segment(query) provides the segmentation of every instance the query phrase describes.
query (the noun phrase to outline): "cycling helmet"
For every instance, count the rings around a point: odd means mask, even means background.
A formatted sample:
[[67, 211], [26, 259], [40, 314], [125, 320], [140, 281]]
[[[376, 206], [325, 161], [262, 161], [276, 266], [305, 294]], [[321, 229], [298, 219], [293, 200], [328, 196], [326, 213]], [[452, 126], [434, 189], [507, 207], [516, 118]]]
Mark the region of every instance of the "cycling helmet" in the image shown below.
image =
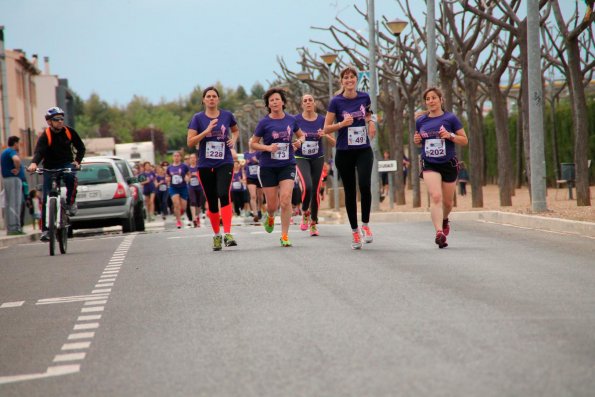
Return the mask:
[[56, 115], [60, 115], [64, 116], [64, 111], [59, 107], [52, 107], [48, 109], [45, 115], [45, 119], [48, 120], [56, 116]]

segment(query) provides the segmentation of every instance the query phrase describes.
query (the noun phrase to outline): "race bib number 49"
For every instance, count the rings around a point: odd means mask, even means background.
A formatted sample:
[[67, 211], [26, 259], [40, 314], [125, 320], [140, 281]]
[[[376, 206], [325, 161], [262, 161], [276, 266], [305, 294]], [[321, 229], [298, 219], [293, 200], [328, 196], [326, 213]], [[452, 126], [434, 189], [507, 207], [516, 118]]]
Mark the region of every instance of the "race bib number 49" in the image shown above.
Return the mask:
[[348, 146], [358, 146], [366, 144], [367, 140], [367, 132], [365, 126], [361, 126], [357, 127], [348, 127]]
[[446, 151], [444, 139], [426, 139], [425, 142], [424, 149], [426, 157], [432, 158], [443, 157], [446, 155]]
[[277, 160], [288, 160], [289, 158], [289, 143], [277, 143], [278, 148], [277, 152], [271, 153], [271, 158]]
[[206, 158], [211, 159], [223, 159], [225, 154], [225, 142], [208, 141], [206, 145]]

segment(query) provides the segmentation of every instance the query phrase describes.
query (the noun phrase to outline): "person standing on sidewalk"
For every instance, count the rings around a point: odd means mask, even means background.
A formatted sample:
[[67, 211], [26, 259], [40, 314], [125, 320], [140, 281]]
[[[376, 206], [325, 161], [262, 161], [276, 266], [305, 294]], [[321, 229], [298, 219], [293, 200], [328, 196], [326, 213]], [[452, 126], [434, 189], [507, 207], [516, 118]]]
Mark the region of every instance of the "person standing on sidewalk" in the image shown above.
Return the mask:
[[[302, 188], [301, 194], [302, 212], [302, 220], [299, 228], [304, 231], [309, 228], [311, 237], [320, 235], [317, 228], [318, 220], [318, 212], [320, 200], [319, 192], [322, 182], [322, 172], [324, 164], [324, 149], [322, 137], [325, 137], [324, 132], [324, 117], [316, 113], [316, 104], [313, 96], [309, 94], [304, 94], [301, 99], [302, 113], [295, 116], [299, 127], [304, 132], [306, 139], [301, 147], [295, 152], [298, 176], [300, 180]], [[335, 139], [330, 135], [326, 135], [328, 142], [331, 146], [335, 146]]]
[[450, 231], [450, 226], [448, 217], [452, 209], [453, 205], [458, 169], [458, 161], [456, 157], [455, 144], [463, 146], [467, 145], [468, 140], [461, 122], [453, 113], [445, 111], [443, 104], [444, 100], [441, 90], [435, 87], [430, 87], [424, 92], [422, 97], [426, 105], [427, 113], [421, 115], [416, 121], [416, 128], [414, 136], [414, 144], [421, 146], [422, 177], [427, 186], [430, 197], [430, 206], [431, 218], [436, 231], [435, 242], [440, 249], [448, 246], [446, 237]]
[[[67, 168], [74, 170], [80, 169], [80, 164], [85, 154], [86, 149], [84, 144], [78, 133], [71, 127], [64, 126], [64, 111], [58, 107], [53, 107], [48, 109], [45, 115], [48, 127], [40, 136], [36, 145], [32, 161], [27, 170], [34, 173], [39, 163], [43, 161], [44, 168], [52, 169]], [[74, 172], [69, 174], [63, 174], [63, 179], [67, 189], [66, 200], [66, 208], [71, 216], [75, 215], [77, 209], [75, 201], [76, 197], [76, 175]], [[45, 219], [45, 202], [51, 190], [51, 174], [46, 172], [43, 176], [43, 196], [42, 219]], [[49, 238], [45, 222], [42, 222], [43, 230], [41, 237], [41, 241], [48, 241]]]
[[2, 152], [0, 162], [5, 194], [5, 208], [7, 228], [7, 235], [21, 235], [25, 233], [22, 230], [20, 218], [22, 204], [23, 200], [22, 189], [22, 182], [19, 176], [21, 165], [21, 160], [18, 153], [19, 149], [19, 137], [15, 136], [10, 136], [7, 143], [8, 147]]
[[[218, 90], [211, 85], [202, 92], [202, 99], [205, 110], [194, 114], [188, 126], [187, 139], [187, 146], [192, 147], [199, 145], [198, 174], [208, 205], [207, 213], [214, 233], [213, 242], [213, 250], [218, 251], [222, 249], [222, 242], [227, 247], [238, 246], [231, 232], [233, 212], [230, 194], [230, 190], [233, 174], [234, 162], [232, 151], [239, 136], [239, 128], [232, 112], [219, 108], [220, 99]], [[220, 224], [221, 220], [223, 224], [224, 234], [223, 239], [220, 233]]]
[[[335, 163], [344, 187], [345, 201], [346, 210], [352, 231], [352, 249], [362, 249], [362, 234], [366, 243], [372, 243], [373, 236], [368, 224], [370, 216], [372, 198], [371, 189], [371, 179], [374, 157], [370, 142], [376, 134], [376, 126], [370, 109], [371, 99], [367, 93], [356, 91], [357, 81], [357, 71], [352, 67], [347, 67], [341, 71], [340, 75], [342, 88], [339, 94], [331, 99], [325, 119], [324, 134], [331, 134], [338, 131], [336, 142], [336, 156]], [[356, 170], [361, 199], [362, 225], [361, 232], [358, 226], [357, 211]]]

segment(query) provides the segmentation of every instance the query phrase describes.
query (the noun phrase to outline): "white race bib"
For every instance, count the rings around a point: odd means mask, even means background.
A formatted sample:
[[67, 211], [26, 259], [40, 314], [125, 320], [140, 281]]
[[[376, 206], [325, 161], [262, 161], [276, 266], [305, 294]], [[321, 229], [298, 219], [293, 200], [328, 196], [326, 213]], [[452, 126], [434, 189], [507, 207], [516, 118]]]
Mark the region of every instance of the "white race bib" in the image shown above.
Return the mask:
[[259, 166], [257, 165], [251, 165], [247, 168], [249, 169], [249, 175], [258, 175], [258, 170]]
[[307, 141], [303, 142], [301, 148], [303, 156], [304, 155], [316, 155], [319, 151], [319, 141]]
[[172, 184], [177, 185], [181, 184], [183, 181], [183, 180], [182, 176], [175, 174], [176, 175], [172, 175]]
[[212, 141], [208, 141], [206, 145], [206, 158], [211, 159], [223, 159], [225, 155], [225, 143], [223, 142]]
[[238, 181], [235, 181], [232, 183], [232, 187], [237, 190], [237, 189], [241, 189], [242, 187], [242, 183]]
[[365, 126], [359, 126], [355, 127], [348, 127], [348, 146], [358, 146], [366, 144], [367, 140], [367, 131]]
[[159, 187], [159, 191], [161, 191], [162, 192], [167, 190], [167, 185], [163, 184], [160, 184]]
[[194, 176], [193, 175], [190, 179], [190, 185], [193, 186], [197, 186], [199, 185], [199, 181], [198, 177]]
[[444, 139], [425, 139], [424, 149], [426, 157], [432, 158], [443, 157], [446, 155], [446, 150], [445, 143]]
[[289, 158], [289, 143], [277, 143], [278, 149], [275, 153], [271, 153], [271, 158], [277, 160], [288, 160]]

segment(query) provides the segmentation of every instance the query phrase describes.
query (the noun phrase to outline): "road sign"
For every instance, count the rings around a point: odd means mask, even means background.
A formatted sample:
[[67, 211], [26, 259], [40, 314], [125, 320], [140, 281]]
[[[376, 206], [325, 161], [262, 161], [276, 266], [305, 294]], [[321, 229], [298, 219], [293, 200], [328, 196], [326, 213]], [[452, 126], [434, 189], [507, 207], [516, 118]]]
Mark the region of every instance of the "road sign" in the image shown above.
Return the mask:
[[381, 172], [397, 171], [397, 161], [395, 160], [384, 160], [382, 161], [378, 161], [378, 171]]
[[358, 72], [357, 81], [357, 86], [356, 90], [358, 91], [369, 92], [371, 83], [370, 72], [368, 71], [360, 71]]

